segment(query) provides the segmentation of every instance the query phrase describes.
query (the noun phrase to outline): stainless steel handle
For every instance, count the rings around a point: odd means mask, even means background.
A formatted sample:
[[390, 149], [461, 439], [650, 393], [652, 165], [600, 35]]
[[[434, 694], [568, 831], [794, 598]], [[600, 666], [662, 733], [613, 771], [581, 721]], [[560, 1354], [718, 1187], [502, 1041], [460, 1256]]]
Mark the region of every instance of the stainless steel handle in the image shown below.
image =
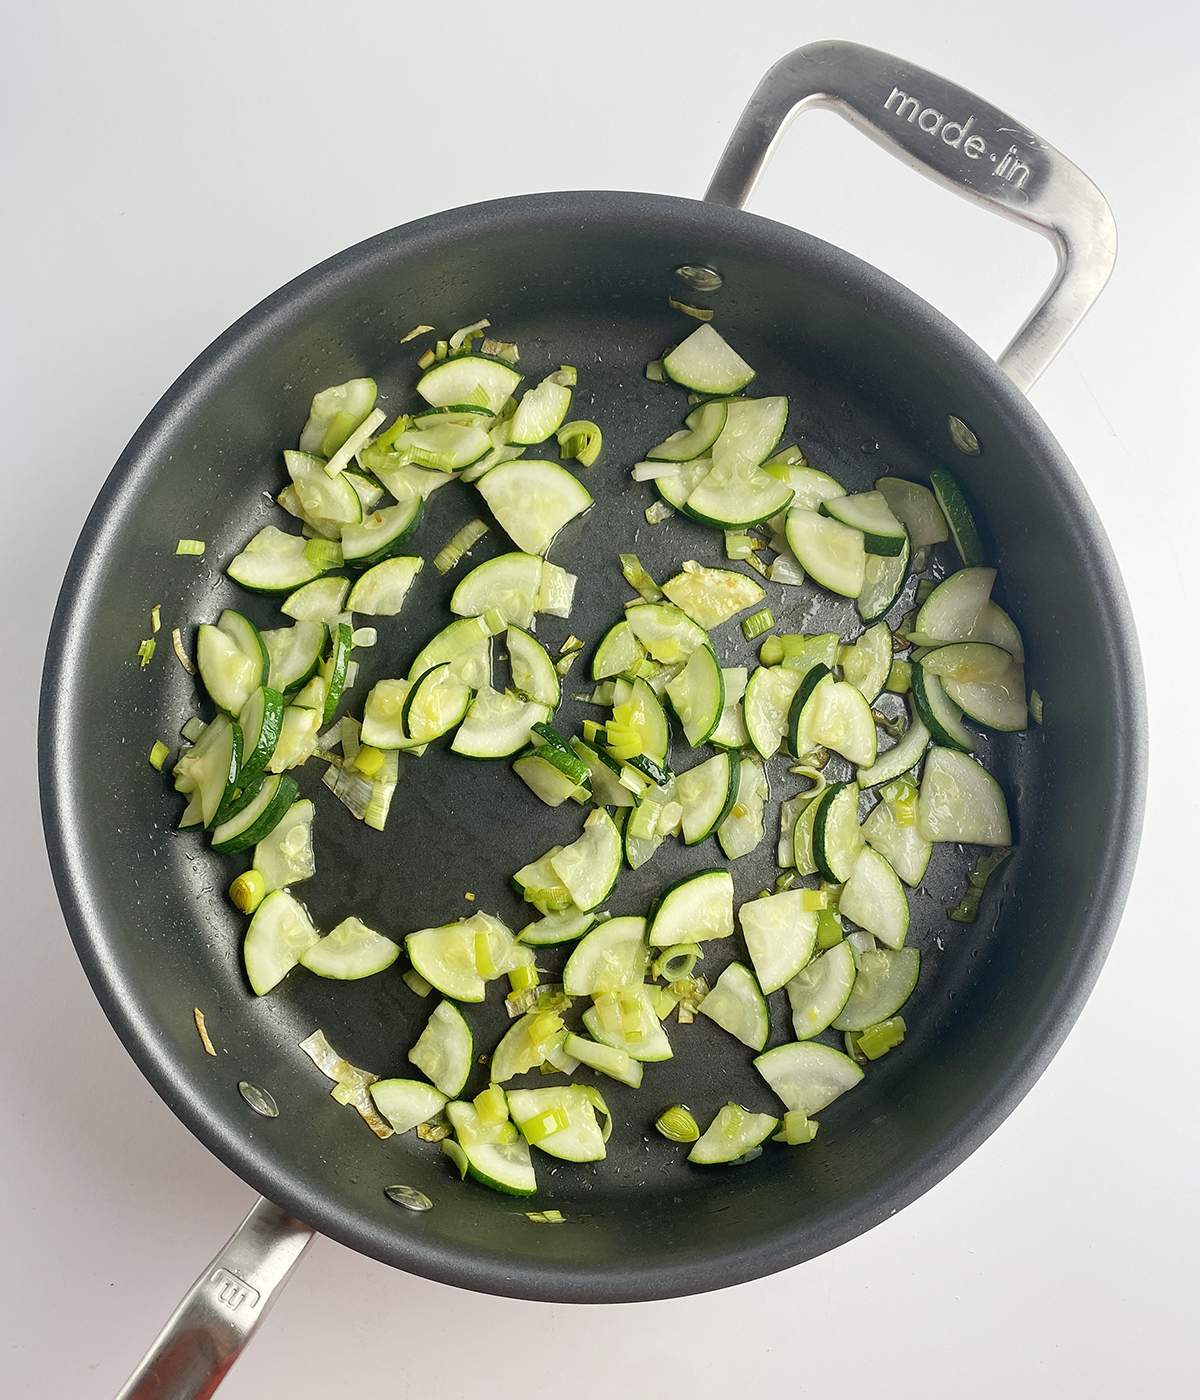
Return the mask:
[[1057, 275], [997, 362], [1022, 392], [1027, 392], [1070, 336], [1107, 282], [1116, 257], [1116, 230], [1109, 205], [1091, 180], [1062, 154], [1019, 123], [958, 85], [895, 57], [848, 41], [825, 41], [795, 50], [771, 68], [752, 96], [720, 160], [704, 199], [741, 208], [746, 203], [778, 137], [796, 114], [813, 107], [830, 108], [911, 167], [1004, 216], [1036, 228], [1053, 242], [1058, 256]]
[[313, 1237], [313, 1230], [261, 1197], [240, 1226], [189, 1291], [116, 1400], [204, 1400], [211, 1397], [259, 1325]]

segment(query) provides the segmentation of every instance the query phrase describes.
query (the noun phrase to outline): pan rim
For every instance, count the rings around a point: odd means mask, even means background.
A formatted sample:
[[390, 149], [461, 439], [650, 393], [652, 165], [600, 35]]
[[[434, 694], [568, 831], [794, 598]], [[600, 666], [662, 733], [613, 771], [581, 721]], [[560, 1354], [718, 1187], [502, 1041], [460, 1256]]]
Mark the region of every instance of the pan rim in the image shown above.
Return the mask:
[[[646, 1301], [703, 1292], [765, 1276], [817, 1256], [863, 1233], [924, 1194], [982, 1144], [1024, 1097], [1058, 1050], [1092, 990], [1117, 929], [1135, 861], [1145, 799], [1146, 710], [1139, 651], [1129, 604], [1108, 539], [1076, 473], [1039, 415], [979, 346], [920, 297], [867, 263], [809, 234], [744, 211], [673, 196], [617, 191], [571, 191], [506, 198], [445, 211], [376, 235], [312, 267], [250, 309], [187, 366], [153, 407], [110, 472], [85, 522], [69, 563], [54, 614], [41, 686], [38, 754], [43, 826], [56, 890], [75, 949], [104, 1012], [141, 1071], [190, 1131], [248, 1184], [334, 1239], [371, 1257], [436, 1281], [514, 1298], [562, 1302]], [[154, 467], [157, 443], [203, 396], [213, 376], [223, 375], [279, 322], [301, 312], [379, 264], [421, 255], [455, 238], [477, 238], [534, 221], [568, 228], [596, 220], [668, 222], [682, 235], [749, 240], [761, 253], [800, 262], [809, 274], [849, 280], [951, 358], [966, 384], [991, 400], [1021, 448], [1042, 460], [1055, 509], [1073, 514], [1089, 541], [1094, 603], [1111, 646], [1114, 707], [1125, 718], [1115, 742], [1112, 785], [1125, 799], [1105, 837], [1094, 904], [1102, 912], [1047, 996], [1023, 1055], [997, 1072], [987, 1092], [904, 1171], [813, 1226], [796, 1227], [770, 1239], [670, 1264], [602, 1267], [583, 1273], [563, 1266], [468, 1256], [396, 1231], [383, 1239], [354, 1211], [307, 1184], [300, 1171], [269, 1172], [245, 1138], [199, 1111], [187, 1092], [189, 1077], [171, 1053], [166, 1039], [130, 993], [91, 902], [69, 799], [68, 747], [53, 737], [67, 732], [78, 692], [79, 628], [72, 625], [106, 551], [105, 540]]]

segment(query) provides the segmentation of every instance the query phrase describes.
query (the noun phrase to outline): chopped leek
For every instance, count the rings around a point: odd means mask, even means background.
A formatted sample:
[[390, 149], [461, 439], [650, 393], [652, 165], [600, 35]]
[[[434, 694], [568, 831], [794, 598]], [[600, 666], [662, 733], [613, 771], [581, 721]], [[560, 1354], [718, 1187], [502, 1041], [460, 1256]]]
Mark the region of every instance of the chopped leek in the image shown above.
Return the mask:
[[802, 1110], [788, 1110], [784, 1115], [782, 1122], [782, 1131], [773, 1136], [772, 1140], [790, 1146], [807, 1144], [815, 1138], [819, 1125], [816, 1121], [810, 1120]]
[[429, 325], [418, 325], [400, 339], [399, 343], [406, 343], [422, 335], [434, 330], [434, 327]]
[[192, 555], [201, 557], [205, 552], [205, 542], [200, 540], [184, 539], [179, 539], [175, 553], [182, 556]]
[[1029, 698], [1029, 712], [1035, 723], [1039, 725], [1043, 724], [1043, 699], [1037, 690], [1031, 690]]
[[535, 1223], [544, 1223], [557, 1224], [566, 1222], [566, 1217], [559, 1211], [552, 1209], [544, 1211], [526, 1212], [526, 1218]]
[[450, 572], [479, 540], [487, 533], [489, 528], [482, 520], [474, 519], [457, 531], [443, 548], [435, 555], [434, 564], [440, 576]]
[[770, 609], [764, 609], [742, 620], [741, 627], [747, 641], [751, 641], [774, 626], [774, 619]]
[[343, 563], [342, 546], [336, 541], [315, 537], [306, 542], [303, 550], [304, 556], [313, 567], [323, 570], [339, 566]]
[[231, 884], [228, 893], [232, 902], [242, 913], [253, 914], [268, 892], [266, 880], [258, 870], [250, 869], [237, 876]]
[[508, 977], [513, 993], [521, 993], [539, 986], [539, 974], [537, 968], [532, 964], [522, 964], [509, 970]]
[[156, 650], [156, 641], [152, 638], [141, 641], [137, 653], [141, 668], [149, 664]]
[[823, 908], [818, 911], [817, 943], [822, 950], [833, 947], [842, 941], [843, 933], [840, 915], [835, 909]]
[[972, 923], [976, 919], [984, 890], [992, 874], [1012, 853], [1011, 848], [997, 848], [988, 854], [980, 857], [974, 869], [968, 876], [968, 887], [958, 905], [947, 910], [950, 920], [962, 923]]
[[217, 1052], [207, 1030], [204, 1013], [197, 1006], [193, 1011], [193, 1018], [204, 1049], [207, 1054], [215, 1057]]
[[587, 420], [576, 420], [561, 426], [556, 435], [562, 457], [575, 458], [584, 467], [592, 466], [598, 457], [602, 446], [602, 431], [596, 424]]
[[196, 675], [196, 667], [188, 655], [184, 646], [180, 629], [177, 627], [172, 630], [172, 644], [176, 655], [186, 673], [190, 675]]
[[696, 307], [683, 302], [670, 295], [667, 302], [672, 308], [701, 321], [707, 322], [713, 319], [714, 313], [712, 309]]
[[423, 998], [430, 996], [434, 990], [431, 984], [414, 969], [409, 968], [402, 975], [402, 979], [417, 996]]
[[654, 975], [662, 978], [669, 983], [674, 983], [690, 977], [698, 958], [702, 958], [703, 954], [699, 944], [677, 944], [663, 949], [655, 962], [653, 970]]
[[655, 1122], [655, 1127], [661, 1135], [671, 1141], [682, 1143], [689, 1143], [698, 1140], [700, 1132], [696, 1119], [684, 1105], [676, 1104], [665, 1109]]
[[675, 515], [674, 509], [664, 501], [657, 501], [645, 509], [644, 514], [647, 524], [656, 525]]
[[156, 634], [161, 629], [161, 604], [155, 604], [151, 610], [152, 633]]
[[155, 741], [149, 753], [149, 764], [158, 771], [162, 770], [164, 763], [170, 752], [168, 746], [161, 741]]
[[666, 382], [666, 376], [662, 359], [658, 359], [649, 362], [646, 367], [645, 374], [646, 379], [652, 382], [661, 383]]
[[906, 1033], [906, 1025], [902, 1016], [895, 1016], [870, 1027], [858, 1034], [856, 1040], [856, 1047], [869, 1060], [876, 1060], [903, 1041]]
[[657, 603], [663, 600], [664, 595], [652, 577], [641, 564], [636, 554], [627, 554], [623, 553], [618, 556], [620, 560], [624, 577], [629, 584], [641, 597], [646, 603]]

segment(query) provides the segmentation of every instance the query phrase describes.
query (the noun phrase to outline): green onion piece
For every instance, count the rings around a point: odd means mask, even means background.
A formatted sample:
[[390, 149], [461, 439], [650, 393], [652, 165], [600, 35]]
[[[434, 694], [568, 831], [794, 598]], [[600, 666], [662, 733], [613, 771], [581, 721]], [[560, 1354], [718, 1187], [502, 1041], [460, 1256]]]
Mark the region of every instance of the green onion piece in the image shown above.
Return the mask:
[[975, 921], [985, 887], [992, 874], [1011, 855], [1011, 848], [998, 848], [988, 854], [980, 857], [974, 869], [968, 876], [968, 887], [959, 904], [947, 912], [950, 919], [957, 922], [970, 923]]
[[490, 397], [487, 391], [481, 384], [477, 384], [475, 388], [464, 398], [464, 405], [488, 409]]
[[401, 344], [406, 343], [416, 338], [421, 335], [434, 330], [434, 327], [429, 325], [418, 325], [399, 340]]
[[935, 580], [923, 578], [918, 580], [914, 601], [915, 608], [919, 610], [924, 604], [937, 585]]
[[161, 741], [155, 741], [149, 755], [149, 763], [156, 771], [161, 771], [164, 763], [170, 752], [168, 746]]
[[876, 1024], [863, 1031], [858, 1037], [857, 1048], [870, 1060], [876, 1060], [903, 1041], [906, 1031], [906, 1024], [902, 1017], [896, 1016]]
[[188, 539], [179, 539], [175, 553], [179, 555], [192, 555], [199, 556], [205, 554], [205, 541]]
[[742, 621], [741, 626], [746, 641], [751, 641], [774, 626], [774, 618], [769, 608], [752, 615]]
[[340, 542], [317, 537], [307, 540], [304, 549], [304, 556], [315, 567], [323, 570], [340, 565], [344, 562]]
[[434, 352], [435, 361], [441, 362], [447, 358], [449, 347], [447, 340], [438, 340], [435, 345]]
[[434, 990], [431, 984], [420, 974], [411, 968], [402, 973], [402, 979], [417, 996], [423, 998], [428, 997]]
[[663, 950], [659, 955], [654, 965], [653, 976], [662, 978], [669, 983], [680, 981], [691, 976], [697, 959], [703, 957], [703, 952], [697, 943], [673, 945]]
[[648, 524], [656, 525], [675, 515], [674, 509], [665, 502], [660, 500], [645, 509], [644, 516]]
[[808, 1119], [802, 1110], [790, 1110], [785, 1113], [782, 1123], [782, 1131], [773, 1136], [772, 1140], [789, 1146], [807, 1144], [814, 1139], [819, 1126], [817, 1122]]
[[818, 945], [823, 949], [831, 948], [842, 941], [843, 934], [840, 916], [835, 909], [825, 908], [818, 911], [817, 937]]
[[508, 977], [512, 991], [519, 993], [535, 987], [539, 984], [539, 974], [534, 964], [522, 964], [508, 971]]
[[784, 648], [782, 638], [776, 635], [772, 635], [765, 638], [760, 647], [759, 659], [761, 664], [765, 666], [778, 665], [784, 660]]
[[532, 1146], [554, 1134], [569, 1127], [569, 1118], [562, 1109], [554, 1108], [539, 1114], [520, 1125], [520, 1131]]
[[893, 661], [884, 688], [890, 692], [900, 694], [908, 693], [911, 686], [911, 664], [907, 661], [898, 659]]
[[696, 1119], [683, 1104], [674, 1104], [665, 1109], [655, 1122], [656, 1131], [669, 1140], [680, 1143], [688, 1143], [698, 1140], [700, 1132]]
[[661, 383], [666, 381], [666, 376], [662, 358], [649, 362], [646, 367], [645, 374], [646, 379], [654, 382]]
[[462, 558], [490, 529], [481, 519], [474, 519], [457, 531], [442, 549], [435, 555], [434, 565], [439, 575], [444, 575], [454, 568]]
[[141, 641], [137, 654], [142, 668], [148, 665], [153, 656], [156, 649], [156, 641], [152, 638]]
[[714, 313], [712, 309], [696, 307], [683, 302], [670, 295], [667, 300], [671, 307], [701, 321], [712, 321]]
[[794, 871], [785, 871], [776, 877], [775, 884], [776, 891], [781, 892], [787, 891], [794, 883], [798, 874]]
[[474, 1106], [485, 1127], [492, 1128], [496, 1127], [508, 1120], [509, 1114], [505, 1091], [498, 1085], [491, 1085], [473, 1099]]
[[581, 466], [590, 467], [596, 460], [602, 448], [602, 431], [596, 424], [588, 420], [577, 420], [563, 425], [556, 434], [561, 456], [578, 460]]
[[649, 573], [641, 564], [636, 554], [620, 553], [619, 557], [624, 577], [646, 603], [656, 603], [662, 601], [664, 595]]
[[244, 914], [252, 914], [267, 894], [266, 880], [258, 870], [251, 869], [237, 876], [230, 885], [228, 894], [235, 907]]
[[1029, 697], [1029, 712], [1035, 723], [1039, 725], [1043, 724], [1043, 700], [1040, 694], [1037, 690], [1032, 690]]

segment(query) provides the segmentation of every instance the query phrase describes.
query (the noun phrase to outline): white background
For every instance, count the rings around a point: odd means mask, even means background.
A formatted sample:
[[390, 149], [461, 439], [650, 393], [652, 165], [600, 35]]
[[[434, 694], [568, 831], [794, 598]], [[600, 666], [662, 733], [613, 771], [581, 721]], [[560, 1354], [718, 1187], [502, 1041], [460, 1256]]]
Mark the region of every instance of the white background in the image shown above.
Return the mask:
[[[993, 1139], [925, 1198], [862, 1239], [783, 1275], [700, 1298], [640, 1306], [556, 1307], [475, 1296], [402, 1275], [319, 1239], [221, 1395], [243, 1397], [522, 1396], [718, 1397], [740, 1388], [805, 1395], [886, 1392], [889, 1398], [1192, 1396], [1199, 1239], [1196, 1174], [1195, 736], [1186, 726], [1196, 685], [1196, 384], [1195, 9], [1165, 0], [1012, 0], [1001, 8], [940, 0], [540, 3], [199, 2], [43, 0], [7, 8], [4, 142], [3, 598], [5, 602], [3, 991], [4, 1391], [45, 1400], [86, 1400], [114, 1393], [189, 1283], [251, 1203], [252, 1193], [180, 1127], [137, 1072], [104, 1020], [75, 961], [51, 887], [37, 816], [34, 742], [37, 675], [58, 583], [89, 505], [129, 435], [177, 373], [245, 308], [319, 259], [374, 232], [439, 209], [506, 194], [567, 188], [632, 188], [698, 197], [743, 102], [774, 59], [803, 42], [842, 36], [901, 54], [996, 102], [1076, 159], [1110, 197], [1123, 241], [1117, 271], [1099, 306], [1032, 395], [1098, 504], [1131, 591], [1147, 667], [1153, 748], [1144, 853], [1120, 935], [1095, 993], [1053, 1067]], [[1049, 277], [1049, 246], [907, 173], [829, 114], [793, 126], [752, 207], [831, 239], [897, 275], [997, 352]]]

